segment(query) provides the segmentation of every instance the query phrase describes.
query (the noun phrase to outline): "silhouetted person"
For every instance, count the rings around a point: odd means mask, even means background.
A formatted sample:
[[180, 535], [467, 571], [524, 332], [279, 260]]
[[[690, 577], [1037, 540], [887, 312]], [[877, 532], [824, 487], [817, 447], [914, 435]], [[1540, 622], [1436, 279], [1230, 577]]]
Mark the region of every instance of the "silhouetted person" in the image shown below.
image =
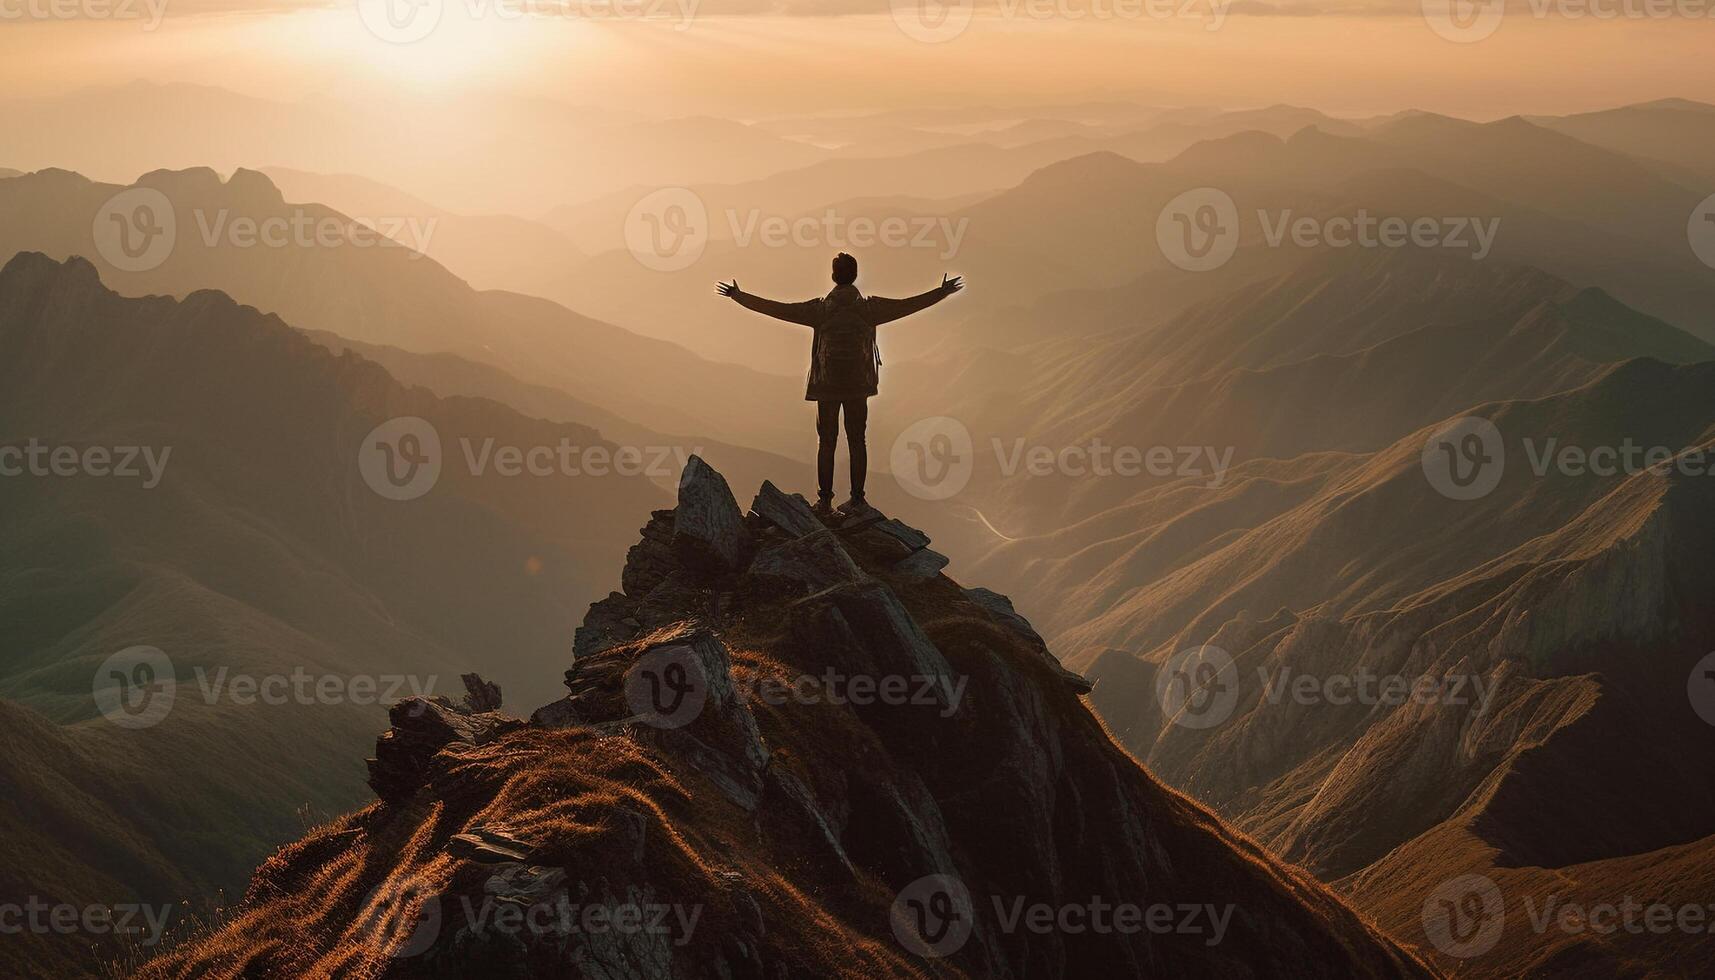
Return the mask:
[[849, 446], [852, 499], [842, 508], [849, 512], [867, 508], [864, 491], [867, 462], [865, 435], [868, 411], [867, 399], [878, 392], [880, 357], [876, 342], [876, 327], [925, 309], [962, 288], [961, 278], [944, 276], [942, 285], [906, 300], [863, 296], [856, 287], [857, 263], [853, 256], [841, 252], [832, 261], [833, 290], [825, 297], [797, 303], [783, 303], [744, 293], [736, 283], [717, 283], [717, 291], [749, 309], [785, 321], [809, 327], [814, 331], [806, 399], [817, 403], [819, 513], [829, 513], [833, 497], [834, 465], [842, 408]]

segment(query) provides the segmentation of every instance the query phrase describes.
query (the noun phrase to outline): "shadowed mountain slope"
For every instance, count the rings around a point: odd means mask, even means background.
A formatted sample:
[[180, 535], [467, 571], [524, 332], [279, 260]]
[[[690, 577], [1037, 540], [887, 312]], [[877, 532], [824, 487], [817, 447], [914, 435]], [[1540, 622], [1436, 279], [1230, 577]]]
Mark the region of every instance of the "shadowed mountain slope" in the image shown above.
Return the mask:
[[[213, 292], [127, 300], [103, 288], [92, 265], [22, 253], [0, 270], [0, 447], [106, 458], [83, 469], [7, 454], [0, 495], [0, 632], [7, 640], [0, 664], [6, 801], [0, 808], [0, 882], [8, 901], [171, 904], [181, 928], [187, 899], [199, 908], [239, 885], [261, 857], [303, 828], [297, 812], [340, 813], [370, 798], [354, 759], [394, 699], [458, 686], [458, 664], [476, 665], [520, 693], [563, 657], [564, 637], [586, 601], [605, 592], [629, 541], [620, 515], [669, 497], [647, 478], [511, 479], [468, 472], [461, 444], [613, 446], [587, 427], [535, 420], [483, 398], [443, 398], [400, 384], [369, 360], [327, 352], [284, 323]], [[387, 500], [360, 475], [367, 433], [395, 416], [425, 419], [443, 439], [442, 475], [418, 500]], [[143, 645], [164, 654], [154, 680], [174, 693], [158, 723], [129, 729], [103, 715], [99, 693], [113, 688], [109, 658]], [[10, 966], [23, 961], [60, 976], [115, 954], [81, 935], [30, 935], [0, 948]], [[127, 447], [147, 447], [161, 465], [131, 477], [96, 472], [121, 463]]]

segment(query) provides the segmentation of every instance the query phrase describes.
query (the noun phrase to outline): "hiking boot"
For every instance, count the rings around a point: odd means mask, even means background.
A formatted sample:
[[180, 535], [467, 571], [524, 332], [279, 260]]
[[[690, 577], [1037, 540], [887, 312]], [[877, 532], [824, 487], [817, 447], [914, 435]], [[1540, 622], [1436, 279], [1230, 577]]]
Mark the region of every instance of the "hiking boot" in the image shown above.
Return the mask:
[[872, 509], [868, 503], [864, 494], [860, 492], [853, 494], [839, 509], [840, 513], [850, 516], [867, 513]]
[[819, 495], [817, 500], [812, 506], [813, 513], [820, 517], [828, 517], [832, 516], [834, 512], [833, 503], [833, 494]]

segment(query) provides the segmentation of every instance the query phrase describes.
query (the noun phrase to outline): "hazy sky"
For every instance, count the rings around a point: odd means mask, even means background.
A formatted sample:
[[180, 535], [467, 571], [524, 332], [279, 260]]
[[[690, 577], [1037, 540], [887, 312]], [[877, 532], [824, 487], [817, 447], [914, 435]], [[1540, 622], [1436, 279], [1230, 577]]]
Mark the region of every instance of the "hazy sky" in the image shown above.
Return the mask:
[[[1710, 97], [1715, 91], [1715, 0], [1681, 0], [1681, 17], [1568, 19], [1584, 3], [1618, 11], [1644, 0], [1536, 0], [1510, 10], [1494, 34], [1477, 43], [1455, 43], [1432, 31], [1417, 0], [1326, 5], [1342, 14], [1241, 2], [1217, 14], [1211, 0], [1173, 0], [1181, 16], [1153, 18], [1141, 0], [989, 0], [952, 39], [932, 44], [908, 36], [884, 0], [775, 4], [762, 0], [625, 0], [619, 10], [588, 0], [528, 16], [502, 16], [495, 0], [395, 0], [395, 23], [409, 22], [412, 2], [440, 12], [433, 33], [413, 43], [388, 43], [367, 27], [353, 0], [321, 5], [282, 3], [234, 11], [213, 0], [0, 0], [0, 87], [25, 97], [138, 79], [205, 83], [272, 98], [492, 92], [519, 93], [668, 114], [711, 113], [741, 118], [829, 110], [1122, 98], [1166, 105], [1254, 106], [1286, 101], [1354, 115], [1416, 107], [1474, 117], [1572, 111], [1669, 96]], [[634, 17], [641, 4], [656, 13], [651, 20]], [[908, 25], [919, 9], [901, 7]]]

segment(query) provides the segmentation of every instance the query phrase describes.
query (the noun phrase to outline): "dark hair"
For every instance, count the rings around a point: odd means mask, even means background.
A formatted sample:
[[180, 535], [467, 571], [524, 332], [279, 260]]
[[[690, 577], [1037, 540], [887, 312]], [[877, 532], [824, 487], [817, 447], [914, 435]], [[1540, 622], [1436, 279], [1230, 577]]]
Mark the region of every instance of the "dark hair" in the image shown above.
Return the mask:
[[832, 260], [832, 280], [839, 285], [849, 285], [855, 282], [857, 275], [857, 261], [851, 254], [841, 252]]

